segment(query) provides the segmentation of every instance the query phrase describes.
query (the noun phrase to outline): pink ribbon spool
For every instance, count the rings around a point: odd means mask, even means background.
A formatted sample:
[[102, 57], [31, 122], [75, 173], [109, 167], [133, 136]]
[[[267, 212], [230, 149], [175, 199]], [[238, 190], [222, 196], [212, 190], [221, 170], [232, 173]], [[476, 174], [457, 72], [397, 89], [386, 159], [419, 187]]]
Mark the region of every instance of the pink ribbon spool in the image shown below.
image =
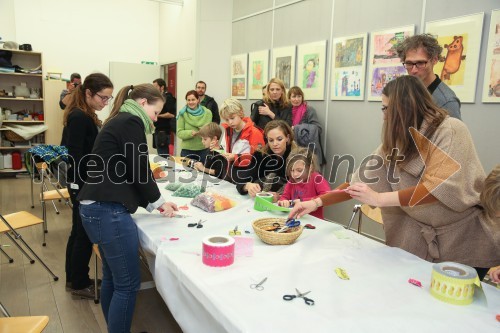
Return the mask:
[[224, 236], [211, 236], [204, 239], [202, 243], [203, 249], [202, 261], [205, 265], [213, 267], [224, 267], [233, 264], [234, 260], [234, 254], [235, 242], [232, 237]]

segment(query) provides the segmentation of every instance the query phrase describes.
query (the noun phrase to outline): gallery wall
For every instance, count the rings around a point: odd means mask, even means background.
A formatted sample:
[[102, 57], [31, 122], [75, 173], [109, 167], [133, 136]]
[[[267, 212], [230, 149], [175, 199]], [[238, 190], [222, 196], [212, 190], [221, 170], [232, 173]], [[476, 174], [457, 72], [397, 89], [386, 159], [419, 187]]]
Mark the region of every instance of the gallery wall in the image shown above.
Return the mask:
[[[481, 48], [474, 103], [463, 103], [461, 108], [462, 118], [470, 130], [483, 166], [488, 173], [500, 160], [500, 137], [498, 129], [500, 122], [500, 104], [482, 103], [482, 94], [486, 53], [491, 11], [500, 8], [500, 3], [496, 0], [459, 1], [447, 0], [407, 1], [403, 4], [397, 0], [383, 0], [375, 2], [360, 0], [311, 0], [297, 1], [259, 0], [253, 1], [235, 0], [233, 4], [233, 28], [232, 51], [233, 55], [292, 45], [327, 40], [327, 65], [324, 100], [309, 102], [317, 111], [325, 130], [326, 154], [330, 162], [334, 155], [350, 154], [354, 156], [357, 167], [363, 158], [373, 151], [380, 142], [382, 115], [380, 111], [380, 102], [368, 102], [366, 93], [363, 101], [330, 101], [331, 42], [334, 38], [389, 29], [409, 25], [416, 25], [415, 33], [423, 33], [425, 22], [484, 12]], [[326, 218], [346, 224], [349, 219], [355, 202], [351, 201], [326, 208]], [[331, 176], [332, 187], [345, 181], [347, 170], [345, 163], [338, 169], [337, 177]], [[367, 232], [377, 237], [384, 237], [380, 226], [366, 225]], [[242, 100], [248, 114], [253, 100]], [[331, 162], [325, 168], [325, 176], [330, 176]], [[267, 12], [274, 4], [277, 7], [286, 5]]]

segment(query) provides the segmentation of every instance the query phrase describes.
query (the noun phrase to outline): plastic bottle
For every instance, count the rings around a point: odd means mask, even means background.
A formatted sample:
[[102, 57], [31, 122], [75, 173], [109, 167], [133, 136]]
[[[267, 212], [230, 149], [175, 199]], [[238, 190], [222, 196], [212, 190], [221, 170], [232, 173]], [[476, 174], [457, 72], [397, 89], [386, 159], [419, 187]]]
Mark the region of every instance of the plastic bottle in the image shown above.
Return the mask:
[[21, 153], [17, 151], [16, 151], [12, 153], [12, 167], [14, 170], [18, 170], [22, 169], [22, 160]]
[[12, 167], [12, 157], [11, 153], [8, 153], [4, 155], [4, 168], [9, 169], [13, 168]]
[[4, 168], [4, 157], [2, 153], [0, 151], [0, 170], [3, 170]]

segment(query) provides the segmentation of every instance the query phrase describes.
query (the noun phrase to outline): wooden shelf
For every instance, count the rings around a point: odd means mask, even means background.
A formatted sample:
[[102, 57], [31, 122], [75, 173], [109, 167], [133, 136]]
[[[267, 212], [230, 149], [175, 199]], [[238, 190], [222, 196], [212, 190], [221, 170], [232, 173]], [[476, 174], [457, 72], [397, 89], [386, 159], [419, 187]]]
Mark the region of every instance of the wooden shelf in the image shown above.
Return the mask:
[[18, 170], [10, 169], [0, 169], [0, 173], [18, 173], [27, 172], [27, 169], [24, 167], [22, 167], [22, 168]]
[[34, 147], [35, 146], [37, 145], [33, 145], [31, 146], [23, 146], [7, 147], [0, 147], [0, 150], [13, 150], [20, 149], [18, 150], [30, 149]]
[[25, 76], [38, 77], [42, 77], [43, 74], [35, 74], [23, 73], [19, 73], [11, 72], [13, 73], [0, 72], [0, 75], [18, 76]]
[[31, 98], [24, 98], [6, 97], [0, 97], [0, 100], [18, 101], [43, 101], [43, 98], [35, 98], [37, 99]]
[[13, 53], [14, 54], [19, 54], [32, 55], [36, 55], [41, 56], [42, 53], [40, 52], [31, 51], [17, 50], [12, 50], [4, 49], [5, 51], [9, 51]]
[[31, 121], [15, 120], [4, 120], [3, 122], [4, 124], [9, 123], [20, 123], [31, 124], [29, 123], [33, 124], [35, 123], [39, 124], [43, 124], [44, 123], [43, 119], [42, 121]]

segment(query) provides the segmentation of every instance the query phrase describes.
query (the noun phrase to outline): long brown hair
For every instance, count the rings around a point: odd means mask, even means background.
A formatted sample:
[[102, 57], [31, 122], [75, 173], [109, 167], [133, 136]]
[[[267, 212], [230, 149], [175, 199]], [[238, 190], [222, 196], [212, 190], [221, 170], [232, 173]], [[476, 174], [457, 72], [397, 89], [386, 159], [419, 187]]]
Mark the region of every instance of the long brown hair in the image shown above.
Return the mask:
[[266, 145], [259, 149], [263, 154], [269, 154], [270, 151], [272, 151], [267, 140], [267, 135], [271, 130], [275, 129], [279, 129], [283, 132], [285, 136], [289, 138], [289, 142], [288, 145], [290, 145], [292, 149], [297, 149], [298, 147], [294, 140], [294, 133], [293, 131], [286, 121], [282, 120], [272, 120], [265, 125], [264, 132], [264, 136], [266, 139]]
[[418, 156], [418, 151], [416, 146], [411, 137], [409, 129], [413, 127], [419, 131], [425, 118], [429, 126], [423, 134], [430, 139], [447, 115], [447, 111], [438, 107], [434, 102], [431, 95], [418, 77], [406, 75], [389, 82], [384, 88], [382, 92], [389, 100], [386, 111], [386, 119], [384, 122], [382, 133], [382, 150], [384, 154], [391, 155], [392, 149], [399, 148], [399, 153], [405, 156], [404, 164]]
[[145, 98], [148, 104], [152, 104], [160, 100], [164, 102], [165, 101], [160, 91], [151, 84], [147, 83], [135, 85], [129, 85], [122, 88], [118, 93], [109, 116], [104, 123], [106, 123], [115, 117], [119, 112], [121, 107], [125, 101], [125, 100], [130, 99], [136, 100], [138, 99]]
[[93, 96], [100, 91], [107, 88], [113, 88], [113, 85], [111, 81], [106, 75], [99, 73], [94, 73], [87, 76], [82, 84], [71, 93], [70, 99], [64, 111], [63, 121], [63, 125], [66, 126], [68, 117], [72, 110], [76, 108], [81, 110], [88, 116], [92, 119], [97, 126], [101, 126], [102, 123], [97, 116], [94, 109], [91, 108], [86, 102], [85, 98], [87, 89], [89, 90], [92, 96]]
[[279, 101], [278, 101], [280, 108], [284, 108], [290, 106], [289, 101], [287, 97], [286, 90], [284, 83], [281, 79], [276, 78], [272, 78], [268, 83], [266, 87], [267, 94], [263, 97], [263, 99], [266, 104], [272, 104], [276, 103], [275, 101], [271, 99], [269, 91], [270, 87], [272, 83], [278, 84], [281, 88], [282, 90], [282, 94]]

